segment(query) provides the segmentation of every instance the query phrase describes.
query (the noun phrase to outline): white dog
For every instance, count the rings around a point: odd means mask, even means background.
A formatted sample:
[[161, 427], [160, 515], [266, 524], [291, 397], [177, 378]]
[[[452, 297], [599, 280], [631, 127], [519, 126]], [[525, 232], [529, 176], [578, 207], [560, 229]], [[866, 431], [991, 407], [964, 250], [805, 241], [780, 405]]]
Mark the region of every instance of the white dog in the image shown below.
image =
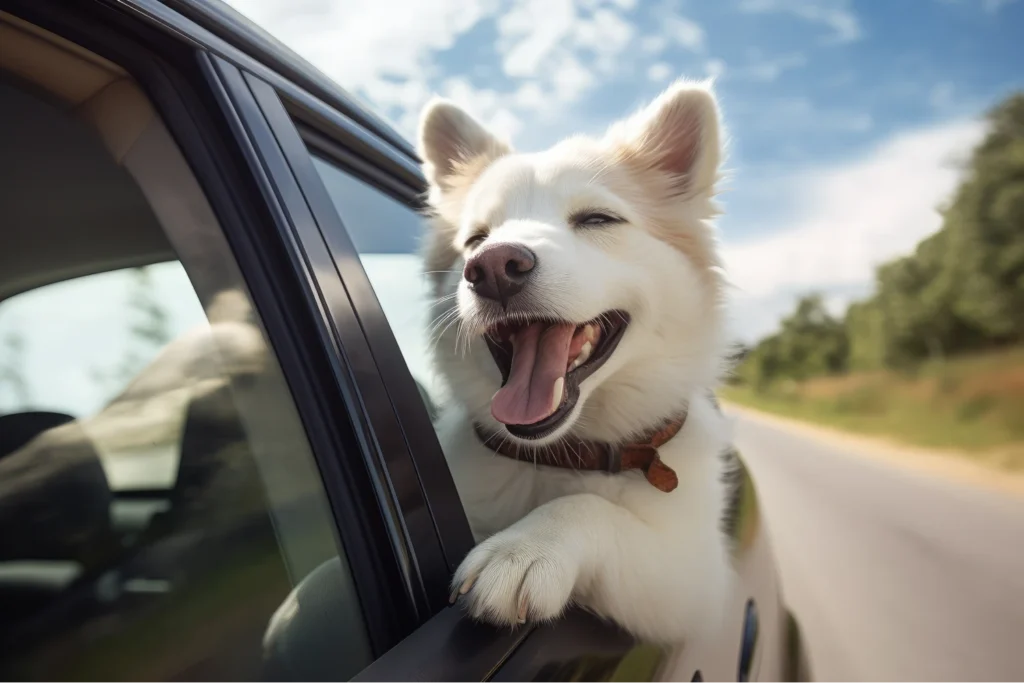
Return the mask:
[[556, 618], [572, 603], [611, 619], [643, 639], [676, 644], [718, 623], [733, 578], [728, 537], [722, 526], [730, 504], [728, 427], [711, 394], [724, 367], [723, 280], [712, 226], [721, 152], [718, 108], [709, 84], [678, 82], [638, 114], [613, 126], [601, 139], [570, 138], [539, 154], [518, 154], [452, 103], [436, 99], [424, 109], [420, 126], [420, 153], [429, 182], [433, 229], [427, 244], [427, 267], [434, 284], [436, 329], [435, 360], [453, 395], [438, 420], [441, 439], [477, 541], [453, 579], [453, 600], [461, 596], [471, 615], [503, 626]]

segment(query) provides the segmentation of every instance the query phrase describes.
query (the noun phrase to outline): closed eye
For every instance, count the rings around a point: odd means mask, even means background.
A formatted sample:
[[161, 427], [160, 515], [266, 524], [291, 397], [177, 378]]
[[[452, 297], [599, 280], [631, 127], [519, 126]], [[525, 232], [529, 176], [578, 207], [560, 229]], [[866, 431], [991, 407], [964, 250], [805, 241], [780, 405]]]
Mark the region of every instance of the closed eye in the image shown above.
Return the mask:
[[616, 214], [606, 211], [588, 209], [575, 213], [570, 217], [569, 222], [573, 225], [580, 228], [595, 228], [624, 223], [624, 219]]
[[469, 237], [464, 244], [464, 248], [468, 250], [473, 248], [479, 245], [487, 238], [487, 234], [482, 232], [478, 232]]

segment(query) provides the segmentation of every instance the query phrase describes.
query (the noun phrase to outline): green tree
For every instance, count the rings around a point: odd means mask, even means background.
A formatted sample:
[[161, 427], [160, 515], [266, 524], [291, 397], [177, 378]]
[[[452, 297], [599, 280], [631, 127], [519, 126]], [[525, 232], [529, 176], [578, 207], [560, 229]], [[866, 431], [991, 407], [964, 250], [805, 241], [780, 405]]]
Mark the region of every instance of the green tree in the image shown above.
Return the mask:
[[793, 313], [782, 320], [780, 332], [763, 340], [748, 353], [738, 373], [741, 378], [761, 390], [779, 378], [804, 379], [813, 376], [838, 372], [846, 368], [847, 348], [846, 332], [843, 324], [829, 313], [820, 294], [812, 294], [799, 299]]
[[763, 339], [747, 354], [738, 369], [737, 374], [742, 381], [752, 386], [759, 391], [766, 389], [772, 383], [783, 375], [783, 365], [779, 347], [779, 336], [776, 334]]
[[919, 243], [913, 254], [882, 265], [877, 271], [875, 296], [849, 309], [846, 322], [853, 368], [906, 367], [922, 360], [1024, 341], [1024, 94], [1016, 94], [992, 110], [988, 116], [989, 130], [964, 167], [964, 178], [942, 214], [941, 230]]
[[113, 392], [119, 390], [129, 383], [145, 366], [152, 358], [155, 353], [171, 341], [172, 337], [168, 315], [157, 294], [150, 267], [132, 268], [128, 303], [131, 319], [128, 329], [130, 339], [128, 347], [121, 361], [109, 371], [94, 371], [93, 375], [97, 381], [107, 384]]
[[989, 113], [990, 131], [973, 153], [967, 175], [945, 215], [943, 230], [948, 234], [943, 273], [944, 285], [954, 292], [952, 304], [954, 313], [976, 332], [973, 344], [993, 345], [1024, 342], [1024, 93], [1020, 93], [1003, 102]]
[[788, 375], [795, 379], [803, 379], [811, 376], [836, 373], [846, 368], [847, 342], [843, 324], [828, 312], [821, 295], [811, 294], [800, 299], [793, 313], [782, 320], [778, 343], [782, 362]]

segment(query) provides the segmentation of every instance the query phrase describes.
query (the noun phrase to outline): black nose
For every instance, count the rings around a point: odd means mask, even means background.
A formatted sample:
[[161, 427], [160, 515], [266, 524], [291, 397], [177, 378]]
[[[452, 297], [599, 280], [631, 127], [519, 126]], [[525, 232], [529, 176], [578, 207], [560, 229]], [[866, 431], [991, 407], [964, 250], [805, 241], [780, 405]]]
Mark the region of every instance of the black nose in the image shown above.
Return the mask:
[[510, 243], [498, 243], [486, 246], [468, 260], [464, 269], [464, 278], [470, 284], [470, 288], [479, 296], [500, 302], [503, 308], [507, 307], [508, 301], [522, 290], [536, 264], [536, 259], [534, 253], [522, 245]]

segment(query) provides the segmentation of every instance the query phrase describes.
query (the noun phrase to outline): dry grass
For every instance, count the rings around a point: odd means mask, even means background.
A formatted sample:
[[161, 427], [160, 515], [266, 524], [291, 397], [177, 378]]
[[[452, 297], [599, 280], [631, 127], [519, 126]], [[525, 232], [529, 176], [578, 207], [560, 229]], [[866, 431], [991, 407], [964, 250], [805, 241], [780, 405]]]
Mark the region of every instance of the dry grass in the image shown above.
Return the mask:
[[884, 436], [913, 445], [956, 450], [984, 463], [1003, 469], [1024, 472], [1024, 347], [923, 364], [911, 372], [876, 372], [817, 378], [801, 383], [783, 381], [763, 392], [756, 392], [746, 386], [728, 387], [721, 393], [727, 400], [775, 413], [867, 434]]

